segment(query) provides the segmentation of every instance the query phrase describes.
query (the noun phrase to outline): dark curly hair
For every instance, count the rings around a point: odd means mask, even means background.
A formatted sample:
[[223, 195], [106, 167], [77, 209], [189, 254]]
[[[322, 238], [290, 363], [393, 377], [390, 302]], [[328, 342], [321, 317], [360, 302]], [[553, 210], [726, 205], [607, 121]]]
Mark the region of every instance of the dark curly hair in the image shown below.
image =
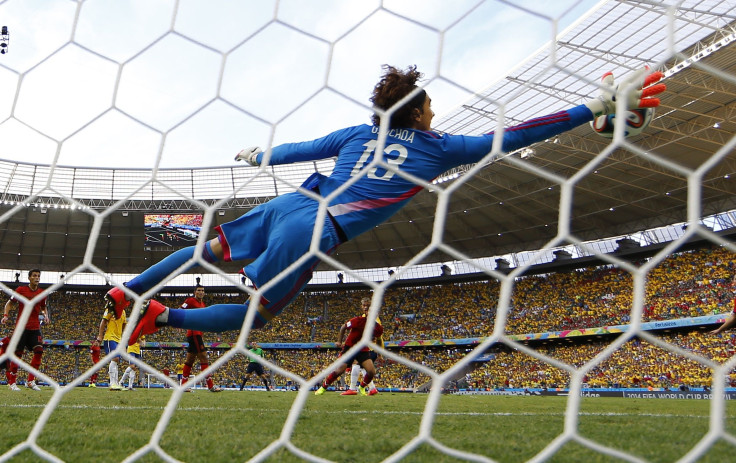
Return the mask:
[[[390, 65], [383, 65], [384, 73], [374, 89], [370, 100], [376, 109], [387, 110], [417, 88], [416, 82], [422, 78], [423, 74], [416, 69], [416, 65], [409, 66], [404, 72]], [[426, 92], [422, 90], [392, 114], [389, 124], [389, 128], [403, 128], [412, 126], [412, 112], [414, 108], [422, 109], [426, 96]], [[373, 113], [372, 119], [373, 125], [380, 125], [380, 114]]]

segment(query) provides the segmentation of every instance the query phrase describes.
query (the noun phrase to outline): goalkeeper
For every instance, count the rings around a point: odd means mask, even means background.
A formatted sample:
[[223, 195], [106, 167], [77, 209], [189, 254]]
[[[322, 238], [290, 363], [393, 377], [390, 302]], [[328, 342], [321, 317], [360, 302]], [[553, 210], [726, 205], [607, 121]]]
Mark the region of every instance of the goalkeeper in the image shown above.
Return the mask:
[[[576, 107], [534, 119], [506, 129], [494, 152], [494, 133], [477, 136], [441, 134], [431, 131], [433, 115], [430, 96], [416, 84], [423, 76], [414, 65], [404, 70], [385, 65], [384, 72], [374, 89], [370, 100], [378, 111], [372, 118], [373, 124], [345, 128], [313, 141], [283, 144], [265, 152], [256, 147], [243, 150], [235, 157], [254, 166], [280, 165], [336, 157], [335, 168], [328, 177], [316, 172], [306, 180], [298, 191], [279, 196], [251, 210], [236, 220], [216, 227], [219, 236], [205, 243], [201, 258], [208, 262], [253, 260], [242, 270], [257, 288], [263, 288], [258, 299], [252, 298], [243, 304], [215, 304], [199, 310], [168, 309], [153, 299], [144, 309], [129, 342], [134, 343], [139, 335], [153, 333], [163, 326], [215, 332], [240, 328], [250, 307], [257, 310], [252, 328], [260, 328], [279, 314], [306, 286], [320, 258], [309, 251], [312, 237], [316, 232], [319, 251], [329, 256], [343, 243], [383, 223], [409, 202], [423, 187], [409, 180], [413, 178], [428, 182], [452, 168], [491, 159], [502, 152], [510, 152], [554, 136], [589, 122], [599, 115], [615, 112], [617, 98], [620, 105], [630, 108], [659, 106], [658, 94], [665, 90], [664, 84], [657, 84], [664, 74], [639, 72], [619, 86], [614, 86], [611, 73], [604, 75], [600, 96]], [[114, 287], [106, 295], [107, 306], [120, 314], [130, 303], [128, 297], [133, 293], [141, 295], [179, 269], [197, 266], [194, 246], [175, 252], [125, 284], [126, 288]], [[319, 198], [326, 198], [327, 213], [318, 225]], [[388, 133], [384, 143], [378, 139], [384, 127]]]

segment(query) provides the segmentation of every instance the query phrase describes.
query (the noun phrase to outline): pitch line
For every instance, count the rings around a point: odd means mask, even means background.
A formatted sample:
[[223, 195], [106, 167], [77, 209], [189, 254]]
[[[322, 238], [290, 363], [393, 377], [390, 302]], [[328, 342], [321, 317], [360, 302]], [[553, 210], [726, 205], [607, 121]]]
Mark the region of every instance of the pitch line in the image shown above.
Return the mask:
[[[552, 413], [518, 412], [436, 412], [435, 416], [521, 417], [564, 417], [566, 412]], [[680, 418], [709, 419], [708, 415], [643, 413], [599, 412], [579, 412], [577, 416], [604, 417], [641, 417], [664, 418]], [[349, 415], [416, 415], [421, 416], [425, 412], [417, 411], [355, 410], [334, 410], [328, 411], [313, 411], [320, 414]], [[57, 405], [56, 409], [110, 410], [156, 410], [163, 411], [164, 407], [154, 406], [109, 406], [81, 405]], [[208, 407], [179, 407], [175, 410], [188, 412], [201, 411], [209, 411], [213, 412], [222, 411], [253, 412], [282, 412], [288, 415], [289, 409], [240, 408]], [[43, 408], [47, 405], [39, 404], [7, 404], [2, 404], [3, 408]], [[307, 409], [303, 413], [314, 412]]]

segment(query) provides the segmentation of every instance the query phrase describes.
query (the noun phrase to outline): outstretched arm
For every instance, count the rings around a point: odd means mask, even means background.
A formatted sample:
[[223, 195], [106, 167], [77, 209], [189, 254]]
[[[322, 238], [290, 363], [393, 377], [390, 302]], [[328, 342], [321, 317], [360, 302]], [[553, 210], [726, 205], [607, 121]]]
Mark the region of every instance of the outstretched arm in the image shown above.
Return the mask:
[[349, 135], [357, 127], [348, 127], [331, 133], [323, 137], [314, 140], [295, 143], [287, 143], [273, 147], [270, 152], [262, 151], [260, 147], [250, 147], [243, 150], [235, 156], [236, 161], [242, 160], [253, 166], [258, 166], [268, 161], [268, 165], [280, 165], [308, 161], [312, 161], [334, 157], [338, 155], [340, 149]]
[[[597, 116], [616, 112], [618, 103], [627, 108], [656, 107], [661, 103], [658, 97], [667, 87], [659, 82], [664, 76], [660, 71], [645, 75], [646, 69], [632, 74], [616, 86], [611, 73], [607, 73], [603, 76], [600, 95], [578, 106], [552, 114], [538, 117], [504, 129], [500, 151], [507, 153], [526, 147], [538, 142], [548, 139], [594, 120]], [[479, 162], [491, 151], [496, 133], [492, 132], [481, 136], [454, 136], [448, 139], [457, 144], [449, 148], [455, 155], [455, 165], [459, 165]]]
[[[656, 107], [660, 105], [659, 95], [666, 90], [666, 85], [660, 82], [665, 75], [661, 72], [649, 73], [649, 68], [644, 68], [639, 71], [634, 72], [616, 85], [612, 72], [607, 72], [602, 77], [599, 96], [587, 101], [583, 105], [558, 113], [533, 119], [505, 130], [502, 148], [504, 152], [509, 152], [549, 138], [588, 122], [599, 116], [614, 113], [618, 110], [652, 107]], [[618, 109], [617, 105], [624, 105]]]

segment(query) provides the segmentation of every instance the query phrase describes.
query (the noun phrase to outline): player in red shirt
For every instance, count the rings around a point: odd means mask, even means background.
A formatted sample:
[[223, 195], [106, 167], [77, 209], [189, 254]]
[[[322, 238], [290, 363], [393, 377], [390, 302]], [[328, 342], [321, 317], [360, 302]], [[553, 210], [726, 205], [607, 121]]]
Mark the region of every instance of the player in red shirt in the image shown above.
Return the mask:
[[[40, 368], [43, 351], [43, 338], [41, 333], [39, 315], [43, 315], [46, 323], [50, 323], [50, 318], [46, 306], [46, 297], [36, 301], [31, 308], [31, 312], [23, 328], [23, 332], [16, 348], [15, 355], [20, 359], [26, 349], [34, 354], [30, 363], [31, 367], [37, 370]], [[39, 268], [28, 271], [29, 285], [19, 287], [15, 290], [16, 294], [5, 304], [3, 317], [1, 323], [6, 324], [10, 319], [10, 311], [14, 306], [18, 308], [18, 315], [16, 319], [16, 330], [26, 304], [18, 296], [18, 295], [30, 300], [44, 292], [39, 286], [40, 276]], [[13, 392], [20, 390], [16, 384], [18, 366], [15, 362], [10, 362], [8, 381], [8, 385]], [[25, 386], [36, 391], [41, 391], [35, 381], [35, 375], [30, 371]]]
[[[370, 355], [370, 349], [365, 345], [358, 353], [350, 357], [345, 357], [343, 361], [337, 369], [329, 374], [319, 389], [315, 391], [315, 395], [322, 395], [330, 385], [342, 375], [348, 367], [352, 365], [355, 360], [366, 372], [359, 386], [360, 395], [368, 395], [364, 389], [372, 380], [376, 372], [373, 362]], [[336, 344], [341, 350], [340, 356], [343, 357], [346, 352], [360, 341], [366, 326], [367, 317], [365, 314], [351, 319], [341, 326]], [[372, 340], [376, 343], [383, 333], [383, 327], [377, 320], [374, 329], [373, 327]], [[350, 330], [344, 344], [343, 339], [347, 330]], [[368, 308], [363, 305], [364, 313]]]
[[[188, 381], [194, 361], [198, 358], [200, 363], [200, 368], [203, 372], [209, 365], [208, 354], [203, 339], [203, 331], [187, 330], [186, 335], [186, 342], [188, 343], [187, 356], [184, 363], [182, 385]], [[195, 309], [207, 307], [204, 301], [205, 289], [202, 285], [197, 285], [194, 292], [194, 296], [187, 298], [181, 306], [182, 309]], [[207, 376], [206, 381], [208, 389], [212, 392], [219, 392], [223, 390], [214, 384], [211, 376]]]
[[[91, 359], [94, 366], [100, 361], [101, 349], [98, 343], [93, 343], [90, 347], [90, 351]], [[90, 377], [89, 383], [88, 387], [93, 388], [97, 387], [96, 383], [98, 378], [98, 370], [95, 371]]]

